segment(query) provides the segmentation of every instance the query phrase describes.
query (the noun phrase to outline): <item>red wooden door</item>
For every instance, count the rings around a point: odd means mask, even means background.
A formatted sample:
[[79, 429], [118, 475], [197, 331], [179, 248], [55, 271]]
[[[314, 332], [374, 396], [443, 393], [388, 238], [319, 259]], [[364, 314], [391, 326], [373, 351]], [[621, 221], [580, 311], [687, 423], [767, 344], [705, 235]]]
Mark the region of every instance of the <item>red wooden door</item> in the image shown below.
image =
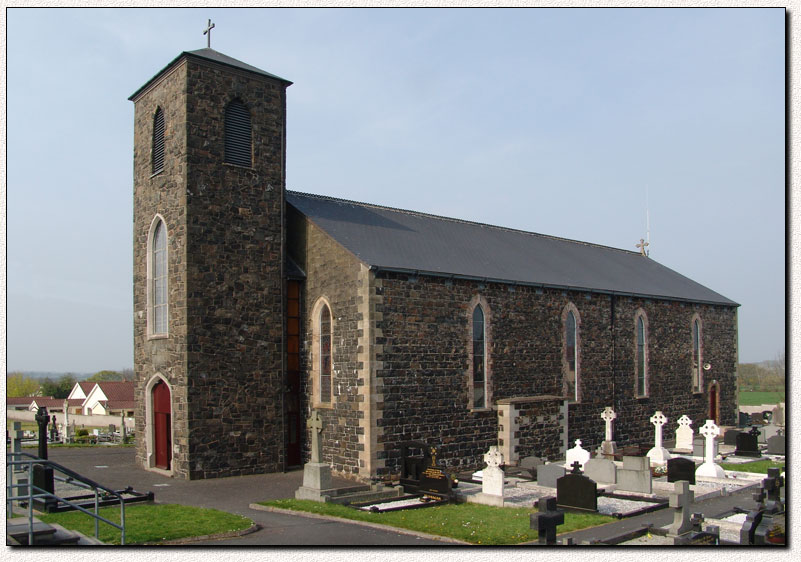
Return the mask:
[[167, 385], [163, 381], [159, 381], [152, 389], [152, 397], [154, 421], [155, 465], [158, 468], [167, 470], [170, 468], [171, 456], [171, 443], [170, 418], [171, 414], [170, 395], [170, 391]]

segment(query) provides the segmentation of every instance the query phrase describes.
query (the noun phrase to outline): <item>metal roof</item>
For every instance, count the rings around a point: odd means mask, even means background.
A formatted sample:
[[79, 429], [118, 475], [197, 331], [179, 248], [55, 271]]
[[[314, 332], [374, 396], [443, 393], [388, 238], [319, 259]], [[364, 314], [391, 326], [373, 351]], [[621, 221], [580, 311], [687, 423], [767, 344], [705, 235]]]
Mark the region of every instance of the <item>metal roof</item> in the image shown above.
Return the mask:
[[322, 229], [365, 264], [377, 269], [508, 283], [707, 303], [734, 306], [738, 304], [639, 253], [588, 243], [483, 224], [316, 195], [286, 191], [287, 202]]
[[134, 99], [161, 75], [184, 57], [196, 57], [216, 62], [228, 66], [255, 73], [283, 82], [288, 86], [292, 84], [292, 82], [226, 55], [210, 48], [205, 48], [193, 51], [185, 51], [181, 53], [128, 98], [130, 101]]

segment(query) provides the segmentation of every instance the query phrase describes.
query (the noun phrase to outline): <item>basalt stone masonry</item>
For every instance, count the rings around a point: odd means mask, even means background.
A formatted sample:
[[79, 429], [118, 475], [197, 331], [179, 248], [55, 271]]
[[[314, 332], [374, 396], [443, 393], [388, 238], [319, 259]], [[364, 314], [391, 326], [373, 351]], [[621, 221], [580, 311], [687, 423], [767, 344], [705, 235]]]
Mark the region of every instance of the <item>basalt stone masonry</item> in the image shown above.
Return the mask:
[[[400, 478], [403, 444], [414, 440], [437, 448], [437, 464], [453, 471], [483, 468], [483, 456], [492, 445], [500, 447], [508, 465], [530, 455], [555, 460], [578, 438], [591, 451], [605, 438], [600, 412], [609, 405], [617, 412], [614, 437], [619, 446], [653, 442], [652, 413], [658, 409], [673, 421], [686, 413], [698, 428], [710, 417], [722, 426], [736, 423], [737, 304], [637, 253], [469, 222], [285, 190], [286, 88], [292, 83], [210, 49], [182, 53], [129, 98], [134, 102], [134, 336], [136, 384], [137, 462], [148, 469], [187, 479], [282, 471], [309, 460], [310, 435], [305, 420], [316, 410], [323, 420], [322, 459], [336, 475], [362, 481]], [[646, 393], [637, 395], [637, 317], [645, 318]], [[700, 322], [702, 382], [694, 392], [692, 321]], [[160, 228], [166, 229], [166, 277], [161, 277], [163, 252], [154, 239]], [[476, 344], [474, 310], [480, 306], [484, 321]], [[575, 338], [566, 338], [568, 311], [575, 317]], [[166, 309], [167, 327], [156, 329], [155, 317]], [[575, 362], [576, 391], [568, 390]], [[154, 167], [163, 151], [163, 168]]]

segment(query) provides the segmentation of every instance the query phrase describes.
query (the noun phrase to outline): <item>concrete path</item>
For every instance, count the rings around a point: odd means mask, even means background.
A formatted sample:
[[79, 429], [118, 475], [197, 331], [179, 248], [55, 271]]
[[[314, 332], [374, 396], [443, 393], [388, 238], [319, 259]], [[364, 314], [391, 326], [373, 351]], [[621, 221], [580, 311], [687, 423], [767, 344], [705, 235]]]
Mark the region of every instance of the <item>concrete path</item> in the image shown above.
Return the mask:
[[[249, 503], [292, 497], [302, 481], [302, 470], [284, 473], [189, 481], [174, 479], [137, 468], [134, 463], [134, 448], [97, 447], [93, 448], [51, 448], [48, 455], [50, 459], [108, 487], [119, 489], [131, 486], [138, 492], [153, 491], [158, 503], [174, 503], [221, 510], [246, 516], [264, 528], [256, 532], [242, 537], [217, 541], [195, 542], [189, 544], [258, 546], [263, 545], [293, 545], [312, 546], [335, 545], [386, 546], [443, 546], [449, 543], [351, 524], [254, 510], [248, 507]], [[336, 485], [347, 485], [351, 483], [334, 479]]]

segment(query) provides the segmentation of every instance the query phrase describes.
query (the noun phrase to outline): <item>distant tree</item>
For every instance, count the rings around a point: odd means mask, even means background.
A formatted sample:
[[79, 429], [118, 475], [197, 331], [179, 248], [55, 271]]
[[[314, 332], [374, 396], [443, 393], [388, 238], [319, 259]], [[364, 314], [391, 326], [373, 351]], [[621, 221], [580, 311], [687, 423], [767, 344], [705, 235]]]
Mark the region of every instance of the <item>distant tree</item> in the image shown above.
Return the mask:
[[118, 381], [123, 380], [122, 373], [115, 371], [107, 370], [103, 370], [96, 373], [90, 377], [84, 380], [88, 382]]
[[40, 383], [35, 379], [27, 377], [22, 373], [18, 372], [12, 372], [7, 375], [7, 397], [23, 397], [40, 395]]
[[43, 396], [52, 396], [55, 398], [66, 398], [77, 381], [75, 376], [71, 373], [67, 373], [55, 380], [48, 377], [42, 380], [40, 384], [40, 389]]

